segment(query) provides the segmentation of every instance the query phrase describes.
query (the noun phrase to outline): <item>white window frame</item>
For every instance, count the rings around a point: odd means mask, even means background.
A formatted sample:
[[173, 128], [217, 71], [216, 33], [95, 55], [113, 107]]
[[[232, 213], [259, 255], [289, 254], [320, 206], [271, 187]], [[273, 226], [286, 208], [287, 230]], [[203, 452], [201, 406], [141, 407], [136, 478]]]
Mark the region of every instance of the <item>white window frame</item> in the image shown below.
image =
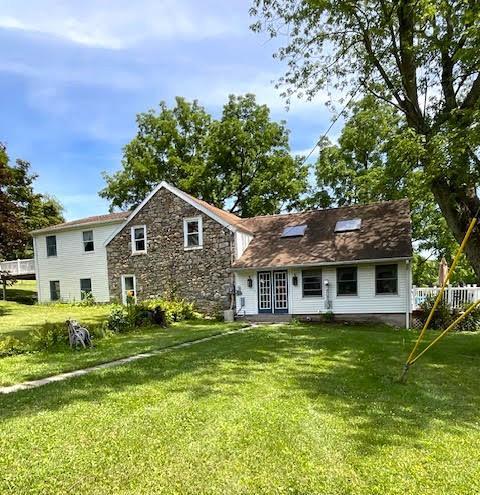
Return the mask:
[[[201, 216], [196, 216], [183, 219], [184, 240], [184, 250], [194, 250], [203, 248], [203, 220]], [[198, 227], [198, 234], [199, 244], [196, 246], [188, 246], [188, 223], [197, 221]]]
[[[147, 229], [146, 225], [136, 225], [131, 227], [131, 240], [132, 254], [143, 254], [147, 252]], [[143, 229], [144, 233], [144, 239], [145, 249], [143, 250], [138, 250], [136, 249], [135, 234], [134, 234], [136, 229]]]
[[137, 293], [136, 278], [134, 274], [125, 274], [121, 276], [122, 301], [122, 302], [125, 306], [127, 303], [126, 291], [125, 284], [125, 279], [128, 278], [133, 278], [134, 302], [137, 303]]
[[[94, 231], [93, 229], [90, 229], [82, 231], [82, 235], [83, 251], [84, 254], [91, 254], [95, 252], [95, 240]], [[85, 241], [84, 237], [84, 233], [87, 232], [92, 232], [92, 240], [90, 241]], [[93, 250], [89, 251], [86, 251], [85, 247], [87, 242], [92, 242], [93, 244]]]

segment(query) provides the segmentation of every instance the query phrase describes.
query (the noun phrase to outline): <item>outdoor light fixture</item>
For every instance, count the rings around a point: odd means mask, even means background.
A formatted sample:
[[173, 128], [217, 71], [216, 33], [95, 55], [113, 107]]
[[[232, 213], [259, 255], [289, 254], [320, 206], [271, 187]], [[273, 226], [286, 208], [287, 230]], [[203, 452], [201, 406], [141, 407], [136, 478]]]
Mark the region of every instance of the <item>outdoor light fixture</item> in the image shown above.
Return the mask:
[[298, 278], [296, 274], [294, 276], [293, 274], [292, 281], [293, 286], [297, 286], [298, 284]]
[[252, 288], [253, 286], [253, 281], [251, 277], [249, 275], [247, 282], [249, 288]]

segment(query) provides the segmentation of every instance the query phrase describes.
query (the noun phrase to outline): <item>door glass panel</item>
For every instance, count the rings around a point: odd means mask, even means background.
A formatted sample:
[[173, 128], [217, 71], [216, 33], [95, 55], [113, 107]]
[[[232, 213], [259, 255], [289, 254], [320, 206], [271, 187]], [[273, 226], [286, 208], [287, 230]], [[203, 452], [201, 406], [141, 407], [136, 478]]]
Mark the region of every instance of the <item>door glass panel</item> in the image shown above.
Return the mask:
[[275, 301], [275, 309], [280, 310], [288, 310], [287, 282], [287, 272], [274, 272], [274, 279]]
[[270, 272], [265, 272], [263, 273], [259, 273], [259, 310], [271, 310], [271, 276]]

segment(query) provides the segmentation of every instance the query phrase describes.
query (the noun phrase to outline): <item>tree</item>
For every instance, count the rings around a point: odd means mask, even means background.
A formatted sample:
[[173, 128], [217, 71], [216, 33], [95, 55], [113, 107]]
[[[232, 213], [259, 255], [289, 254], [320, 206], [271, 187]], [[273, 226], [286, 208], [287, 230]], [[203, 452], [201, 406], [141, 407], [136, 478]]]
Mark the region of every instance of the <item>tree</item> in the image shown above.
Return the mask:
[[28, 233], [19, 208], [9, 193], [8, 188], [14, 185], [14, 180], [12, 171], [8, 165], [8, 158], [5, 146], [0, 144], [0, 259], [7, 259], [11, 253], [24, 248], [27, 242], [28, 237]]
[[363, 204], [371, 202], [409, 198], [412, 210], [413, 238], [419, 250], [433, 250], [438, 258], [444, 256], [449, 260], [457, 246], [435, 201], [433, 195], [426, 184], [424, 171], [417, 166], [416, 148], [409, 149], [409, 130], [395, 108], [383, 102], [378, 102], [372, 96], [368, 96], [350, 105], [349, 112], [350, 116], [343, 128], [337, 144], [332, 144], [327, 140], [321, 143], [319, 156], [315, 168], [318, 192], [316, 197], [320, 197], [321, 206]]
[[9, 165], [9, 161], [5, 146], [0, 147], [0, 253], [0, 257], [8, 259], [32, 256], [33, 250], [29, 233], [33, 230], [63, 222], [62, 207], [58, 201], [50, 196], [34, 192], [34, 183], [38, 176], [30, 172], [30, 164], [23, 160], [17, 159], [15, 165]]
[[106, 186], [99, 194], [111, 201], [111, 207], [130, 207], [138, 203], [160, 182], [164, 180], [219, 207], [226, 207], [232, 212], [246, 216], [278, 212], [282, 208], [292, 208], [306, 189], [308, 169], [299, 159], [291, 156], [285, 122], [271, 122], [268, 106], [257, 104], [254, 95], [248, 94], [244, 96], [230, 96], [220, 119], [213, 119], [197, 101], [190, 103], [182, 98], [177, 98], [175, 107], [170, 110], [163, 101], [157, 114], [153, 110], [137, 115], [138, 132], [134, 139], [125, 146], [121, 170], [112, 175], [104, 174]]
[[[480, 170], [480, 135], [478, 128], [480, 121], [480, 3], [474, 0], [361, 0], [302, 0], [255, 0], [251, 13], [259, 18], [252, 28], [257, 31], [266, 29], [273, 38], [288, 31], [287, 44], [278, 51], [277, 56], [288, 62], [286, 75], [278, 82], [284, 85], [287, 98], [296, 92], [312, 98], [319, 90], [332, 86], [352, 95], [361, 91], [393, 106], [400, 112], [410, 134], [404, 133], [405, 144], [416, 152], [416, 167], [424, 173], [425, 184], [433, 195], [455, 239], [461, 241], [470, 221], [477, 213], [480, 203], [477, 192]], [[480, 236], [475, 234], [466, 248], [466, 256], [480, 278]]]

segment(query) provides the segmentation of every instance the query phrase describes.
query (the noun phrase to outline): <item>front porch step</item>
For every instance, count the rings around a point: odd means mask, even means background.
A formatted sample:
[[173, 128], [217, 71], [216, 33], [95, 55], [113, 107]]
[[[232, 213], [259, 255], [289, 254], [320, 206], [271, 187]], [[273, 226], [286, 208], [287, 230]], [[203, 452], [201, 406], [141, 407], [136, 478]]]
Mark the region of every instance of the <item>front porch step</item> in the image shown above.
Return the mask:
[[290, 322], [293, 316], [289, 314], [274, 314], [266, 313], [268, 314], [244, 315], [236, 315], [235, 319], [237, 320], [253, 322], [268, 323], [273, 323]]

